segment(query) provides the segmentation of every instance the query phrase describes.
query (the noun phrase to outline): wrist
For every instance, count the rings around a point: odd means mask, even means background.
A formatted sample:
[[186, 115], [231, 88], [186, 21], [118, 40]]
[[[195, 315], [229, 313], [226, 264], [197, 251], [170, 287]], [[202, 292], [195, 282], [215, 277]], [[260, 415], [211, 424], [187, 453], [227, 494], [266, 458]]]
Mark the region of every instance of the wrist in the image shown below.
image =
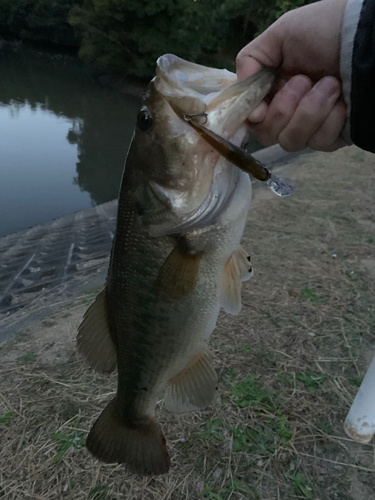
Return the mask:
[[342, 132], [341, 135], [347, 144], [351, 144], [350, 116], [351, 110], [351, 99], [352, 63], [354, 42], [355, 34], [357, 30], [359, 20], [363, 2], [362, 0], [348, 0], [343, 18], [341, 34], [340, 74], [342, 82], [344, 99], [347, 106], [347, 120]]

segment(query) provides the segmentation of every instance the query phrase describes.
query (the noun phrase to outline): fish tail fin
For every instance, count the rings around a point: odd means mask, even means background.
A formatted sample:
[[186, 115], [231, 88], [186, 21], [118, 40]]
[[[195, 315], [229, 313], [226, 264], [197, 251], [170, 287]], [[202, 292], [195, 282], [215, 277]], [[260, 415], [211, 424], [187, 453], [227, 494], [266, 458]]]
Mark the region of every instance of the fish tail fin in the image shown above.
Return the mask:
[[113, 399], [104, 410], [95, 423], [88, 436], [86, 444], [89, 451], [98, 459], [106, 463], [125, 463], [132, 472], [140, 474], [162, 474], [168, 472], [170, 465], [170, 460], [166, 445], [166, 441], [155, 420], [151, 417], [146, 417], [141, 420], [129, 423], [121, 420], [116, 409], [116, 399]]

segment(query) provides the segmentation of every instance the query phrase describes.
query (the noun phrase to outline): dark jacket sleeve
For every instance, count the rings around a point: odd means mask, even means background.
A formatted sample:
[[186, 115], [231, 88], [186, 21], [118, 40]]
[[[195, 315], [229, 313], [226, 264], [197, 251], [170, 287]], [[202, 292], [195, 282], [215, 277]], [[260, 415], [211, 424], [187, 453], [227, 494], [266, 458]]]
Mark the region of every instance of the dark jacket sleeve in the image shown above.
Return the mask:
[[353, 43], [352, 64], [351, 92], [350, 97], [351, 103], [350, 120], [351, 138], [354, 143], [361, 148], [370, 151], [375, 152], [375, 0], [364, 0], [360, 14], [358, 24]]

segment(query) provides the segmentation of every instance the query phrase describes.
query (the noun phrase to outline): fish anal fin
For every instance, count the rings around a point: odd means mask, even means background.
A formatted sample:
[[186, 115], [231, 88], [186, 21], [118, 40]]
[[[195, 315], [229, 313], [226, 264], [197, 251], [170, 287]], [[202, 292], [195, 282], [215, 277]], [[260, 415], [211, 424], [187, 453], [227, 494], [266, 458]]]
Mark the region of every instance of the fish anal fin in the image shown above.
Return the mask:
[[225, 264], [224, 269], [220, 294], [220, 305], [228, 314], [236, 315], [240, 312], [242, 304], [241, 303], [241, 283], [240, 272], [232, 255]]
[[84, 356], [91, 368], [99, 372], [107, 373], [111, 372], [116, 368], [117, 360], [117, 355], [115, 345], [111, 336], [108, 321], [108, 317], [106, 299], [106, 288], [97, 297], [94, 302], [89, 308], [85, 314], [82, 322], [78, 328], [77, 343], [78, 351]]
[[152, 474], [156, 475], [168, 472], [170, 465], [170, 460], [165, 439], [154, 419], [146, 416], [138, 421], [128, 422], [122, 421], [117, 411], [115, 398], [108, 405], [96, 421], [87, 438], [86, 445], [89, 451], [99, 460], [106, 463], [124, 463], [134, 473], [147, 475]]
[[251, 260], [249, 254], [245, 251], [241, 245], [237, 249], [232, 255], [232, 257], [239, 272], [240, 278], [242, 282], [249, 280], [253, 276], [254, 272], [251, 264]]
[[164, 399], [166, 409], [172, 412], [181, 413], [202, 409], [211, 404], [217, 391], [218, 382], [216, 373], [211, 363], [211, 357], [208, 351], [205, 350], [193, 356], [193, 357], [182, 371], [177, 374], [169, 381], [165, 392]]
[[171, 252], [160, 269], [156, 282], [157, 288], [168, 296], [177, 300], [187, 297], [194, 291], [196, 284], [202, 252], [195, 252], [188, 248], [181, 240]]

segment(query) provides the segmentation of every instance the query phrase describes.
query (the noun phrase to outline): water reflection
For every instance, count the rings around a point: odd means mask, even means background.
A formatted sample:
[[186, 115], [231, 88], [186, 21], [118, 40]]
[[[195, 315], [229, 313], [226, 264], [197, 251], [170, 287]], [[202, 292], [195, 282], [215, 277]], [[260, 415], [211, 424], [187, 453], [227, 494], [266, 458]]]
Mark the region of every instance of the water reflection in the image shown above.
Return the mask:
[[138, 101], [135, 97], [122, 97], [114, 91], [103, 88], [92, 79], [80, 62], [72, 57], [41, 54], [24, 48], [20, 50], [2, 50], [0, 62], [0, 236], [85, 208], [93, 204], [105, 202], [117, 197], [126, 152], [133, 130]]

